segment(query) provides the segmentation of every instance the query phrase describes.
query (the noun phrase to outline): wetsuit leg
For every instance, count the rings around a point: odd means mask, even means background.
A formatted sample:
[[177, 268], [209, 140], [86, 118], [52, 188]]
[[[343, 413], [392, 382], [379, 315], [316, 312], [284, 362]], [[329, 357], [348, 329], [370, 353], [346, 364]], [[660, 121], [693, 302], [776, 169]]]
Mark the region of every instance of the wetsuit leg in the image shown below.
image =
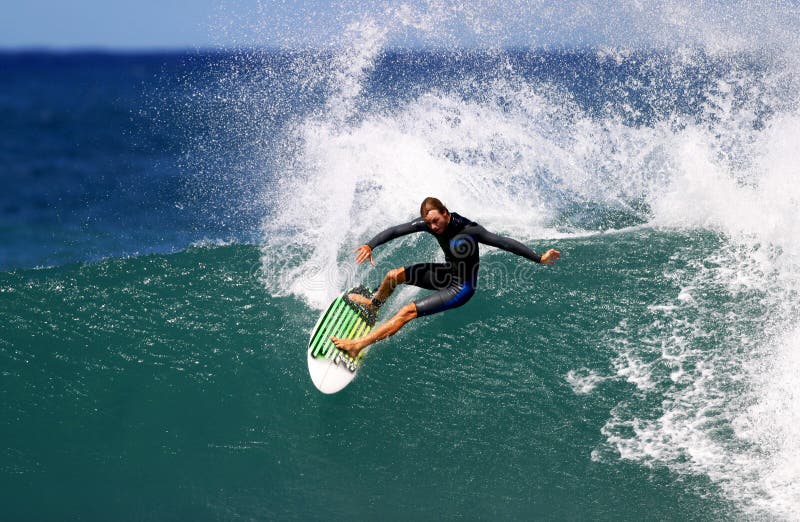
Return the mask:
[[405, 273], [405, 284], [416, 286], [430, 290], [439, 290], [448, 287], [452, 281], [452, 276], [450, 266], [444, 263], [420, 263], [404, 267]]
[[436, 290], [436, 292], [414, 302], [416, 306], [418, 317], [429, 315], [461, 306], [471, 298], [475, 291], [474, 285], [469, 281], [459, 281], [452, 277], [449, 265], [438, 263], [424, 263], [406, 267], [406, 284], [410, 284], [431, 290]]
[[418, 317], [429, 315], [462, 306], [475, 294], [475, 287], [468, 281], [460, 284], [456, 284], [444, 289], [438, 291], [419, 300], [415, 301]]

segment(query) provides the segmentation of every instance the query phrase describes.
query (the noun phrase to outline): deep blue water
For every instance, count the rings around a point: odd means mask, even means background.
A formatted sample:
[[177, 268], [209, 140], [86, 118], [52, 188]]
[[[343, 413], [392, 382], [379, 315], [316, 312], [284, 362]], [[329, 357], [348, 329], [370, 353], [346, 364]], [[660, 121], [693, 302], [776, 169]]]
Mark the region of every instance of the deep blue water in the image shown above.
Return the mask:
[[[269, 201], [254, 201], [284, 165], [288, 151], [285, 127], [322, 108], [331, 92], [330, 80], [312, 77], [302, 84], [295, 83], [299, 76], [313, 74], [303, 68], [330, 66], [331, 53], [272, 51], [158, 54], [54, 53], [28, 52], [0, 54], [0, 101], [3, 177], [6, 187], [1, 195], [3, 239], [0, 268], [44, 266], [114, 256], [177, 250], [200, 239], [254, 241], [259, 220], [273, 209]], [[626, 125], [642, 126], [680, 115], [700, 117], [712, 82], [732, 66], [701, 54], [676, 76], [663, 73], [668, 57], [649, 52], [621, 64], [587, 51], [507, 51], [503, 53], [388, 50], [376, 57], [375, 70], [366, 78], [357, 118], [403, 105], [436, 87], [464, 99], [486, 102], [502, 111], [513, 111], [514, 101], [484, 88], [503, 76], [506, 66], [522, 79], [534, 79], [569, 94], [581, 109], [594, 118], [621, 118]], [[251, 111], [259, 104], [258, 122], [237, 120], [232, 111]], [[756, 75], [759, 68], [744, 57], [745, 66]], [[255, 101], [236, 100], [245, 90]], [[251, 162], [248, 155], [256, 156], [261, 162]]]
[[[3, 239], [0, 267], [6, 268], [56, 265], [72, 261], [98, 260], [104, 257], [173, 250], [198, 239], [235, 234], [209, 219], [187, 181], [192, 174], [180, 168], [186, 149], [179, 111], [173, 108], [184, 96], [180, 76], [207, 67], [215, 58], [181, 54], [123, 55], [106, 54], [28, 53], [0, 55], [0, 103], [4, 192], [1, 198]], [[161, 117], [164, 112], [179, 119]]]
[[[703, 50], [611, 52], [607, 50], [399, 51], [357, 41], [347, 49], [149, 54], [9, 52], [0, 54], [0, 469], [4, 518], [11, 520], [451, 519], [638, 520], [794, 519], [800, 500], [796, 489], [795, 410], [781, 399], [793, 395], [798, 323], [797, 190], [790, 159], [800, 125], [786, 88], [791, 66], [758, 53], [717, 55]], [[373, 349], [356, 381], [336, 396], [315, 391], [304, 366], [308, 331], [327, 300], [355, 281], [376, 285], [387, 269], [438, 256], [433, 240], [413, 235], [376, 250], [376, 268], [354, 266], [351, 250], [386, 227], [412, 218], [423, 196], [438, 195], [454, 210], [537, 249], [559, 248], [564, 259], [555, 267], [537, 267], [503, 252], [484, 250], [479, 291], [466, 307], [417, 321]], [[416, 294], [405, 288], [386, 307], [389, 314]]]

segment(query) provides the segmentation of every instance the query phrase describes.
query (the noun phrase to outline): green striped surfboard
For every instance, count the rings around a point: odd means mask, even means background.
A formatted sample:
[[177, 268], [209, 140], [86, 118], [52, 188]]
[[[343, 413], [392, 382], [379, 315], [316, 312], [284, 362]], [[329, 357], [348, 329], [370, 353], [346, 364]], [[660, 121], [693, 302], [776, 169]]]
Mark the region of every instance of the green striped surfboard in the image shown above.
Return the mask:
[[367, 350], [363, 350], [356, 361], [336, 348], [330, 339], [332, 336], [341, 338], [354, 339], [366, 335], [374, 326], [376, 317], [367, 310], [349, 300], [348, 294], [355, 293], [369, 297], [374, 293], [368, 289], [360, 286], [349, 290], [337, 297], [320, 317], [311, 333], [308, 348], [308, 357], [309, 371], [316, 387], [327, 394], [338, 391], [349, 383], [354, 377], [363, 356]]

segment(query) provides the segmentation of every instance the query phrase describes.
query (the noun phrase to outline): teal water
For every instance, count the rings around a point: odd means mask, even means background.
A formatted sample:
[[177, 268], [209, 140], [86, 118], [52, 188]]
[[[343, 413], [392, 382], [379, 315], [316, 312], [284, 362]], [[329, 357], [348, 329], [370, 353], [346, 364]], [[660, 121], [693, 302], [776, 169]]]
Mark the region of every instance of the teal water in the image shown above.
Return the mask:
[[[294, 297], [271, 297], [261, 282], [259, 249], [250, 245], [200, 246], [169, 255], [153, 255], [52, 268], [6, 272], [0, 276], [2, 383], [2, 414], [4, 517], [9, 520], [330, 519], [510, 519], [610, 520], [665, 519], [700, 520], [736, 518], [738, 511], [706, 477], [676, 474], [665, 466], [643, 466], [617, 458], [592, 458], [606, 443], [601, 432], [613, 407], [636, 393], [634, 385], [617, 379], [597, 386], [603, 393], [577, 394], [566, 378], [571, 369], [588, 369], [607, 375], [617, 350], [603, 332], [643, 315], [641, 304], [676, 295], [675, 283], [658, 276], [674, 262], [673, 253], [687, 247], [701, 255], [718, 247], [717, 236], [641, 230], [558, 241], [564, 257], [559, 267], [533, 267], [514, 285], [496, 275], [522, 261], [501, 252], [485, 254], [480, 290], [466, 307], [416, 322], [371, 351], [358, 378], [341, 393], [328, 397], [314, 390], [305, 368], [306, 337], [319, 312]], [[368, 282], [379, 279], [380, 267], [362, 274]]]
[[[223, 51], [152, 53], [0, 51], [0, 520], [64, 520], [798, 520], [800, 501], [800, 187], [796, 157], [800, 138], [799, 14], [792, 2], [668, 2], [604, 7], [586, 1], [538, 11], [514, 2], [427, 2], [386, 6], [379, 16], [343, 9], [335, 25], [324, 9], [309, 14], [309, 27], [344, 28], [308, 49], [286, 34], [285, 49], [263, 48], [261, 28], [281, 26], [268, 8], [244, 17], [220, 11], [219, 31], [235, 31], [240, 47]], [[385, 228], [410, 221], [425, 196], [438, 196], [450, 209], [536, 249], [559, 248], [564, 257], [556, 266], [542, 267], [484, 247], [478, 294], [463, 308], [413, 322], [371, 350], [356, 381], [334, 397], [317, 393], [307, 374], [305, 352], [310, 328], [333, 297], [355, 284], [376, 285], [388, 269], [441, 256], [428, 234], [412, 234], [375, 249], [376, 267], [354, 265], [352, 250]], [[387, 316], [418, 294], [405, 287], [385, 307]], [[579, 38], [557, 48], [543, 43], [566, 28]]]

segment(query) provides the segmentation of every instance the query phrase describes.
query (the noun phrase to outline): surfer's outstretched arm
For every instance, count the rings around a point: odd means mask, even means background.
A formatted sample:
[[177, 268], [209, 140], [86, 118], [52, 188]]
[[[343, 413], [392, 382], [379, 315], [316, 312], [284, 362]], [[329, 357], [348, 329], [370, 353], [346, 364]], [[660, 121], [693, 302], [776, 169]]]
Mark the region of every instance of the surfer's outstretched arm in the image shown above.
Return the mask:
[[375, 264], [374, 259], [372, 255], [372, 249], [369, 245], [365, 244], [360, 246], [356, 249], [356, 262], [360, 264], [367, 259], [369, 259], [372, 266], [376, 265]]
[[538, 254], [525, 245], [515, 239], [503, 236], [490, 232], [480, 225], [474, 225], [474, 229], [469, 232], [474, 235], [480, 243], [487, 244], [529, 259], [537, 263], [546, 264], [554, 264], [560, 257], [560, 252], [554, 249], [550, 249], [541, 255]]
[[383, 231], [378, 234], [365, 244], [360, 246], [356, 250], [356, 260], [358, 264], [368, 259], [374, 266], [374, 260], [372, 256], [372, 250], [378, 246], [399, 237], [416, 232], [420, 232], [427, 229], [427, 225], [423, 219], [416, 219], [411, 222], [391, 227]]
[[555, 263], [555, 261], [559, 260], [561, 255], [560, 251], [553, 249], [548, 249], [545, 253], [541, 255], [540, 264], [546, 264], [551, 265]]

